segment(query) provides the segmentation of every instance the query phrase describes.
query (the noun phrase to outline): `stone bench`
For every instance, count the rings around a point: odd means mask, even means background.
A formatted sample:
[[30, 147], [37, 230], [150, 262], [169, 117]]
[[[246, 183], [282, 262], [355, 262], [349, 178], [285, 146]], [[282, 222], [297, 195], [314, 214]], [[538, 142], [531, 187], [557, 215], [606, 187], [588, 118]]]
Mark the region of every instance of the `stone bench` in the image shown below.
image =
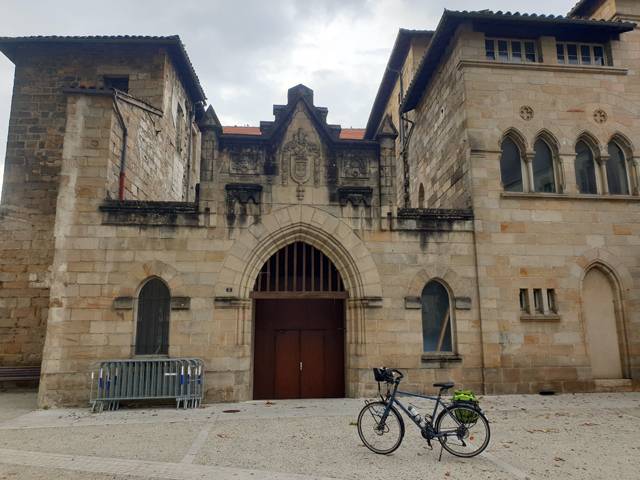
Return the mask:
[[39, 380], [41, 371], [41, 366], [0, 366], [0, 382], [23, 381], [28, 381]]

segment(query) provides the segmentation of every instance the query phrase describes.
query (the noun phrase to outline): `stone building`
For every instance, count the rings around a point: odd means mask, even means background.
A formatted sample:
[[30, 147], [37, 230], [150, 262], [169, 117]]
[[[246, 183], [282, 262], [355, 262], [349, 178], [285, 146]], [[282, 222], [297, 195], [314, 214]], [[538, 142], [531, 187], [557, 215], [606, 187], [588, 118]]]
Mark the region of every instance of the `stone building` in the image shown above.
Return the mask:
[[488, 393], [630, 389], [640, 385], [640, 153], [635, 145], [640, 137], [640, 37], [634, 21], [640, 19], [640, 3], [627, 0], [583, 0], [565, 17], [496, 12], [445, 12], [435, 31], [399, 30], [365, 130], [345, 129], [327, 122], [328, 109], [314, 104], [313, 91], [301, 84], [288, 90], [286, 105], [273, 105], [273, 119], [254, 127], [223, 127], [206, 98], [179, 37], [0, 37], [0, 49], [16, 66], [0, 220], [0, 366], [41, 365], [40, 405], [72, 404], [87, 401], [89, 370], [100, 360], [145, 356], [200, 357], [205, 363], [208, 401], [366, 395], [375, 389], [370, 367], [384, 364], [406, 370], [407, 389], [429, 391], [434, 381], [451, 378], [463, 386]]

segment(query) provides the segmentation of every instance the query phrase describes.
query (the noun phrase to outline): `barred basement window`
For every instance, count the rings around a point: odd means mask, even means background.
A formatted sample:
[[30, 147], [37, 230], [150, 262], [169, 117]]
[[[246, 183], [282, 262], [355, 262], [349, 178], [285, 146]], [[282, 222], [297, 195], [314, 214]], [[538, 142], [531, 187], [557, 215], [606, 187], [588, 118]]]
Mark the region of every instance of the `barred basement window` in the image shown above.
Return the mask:
[[170, 302], [170, 291], [164, 282], [158, 278], [150, 278], [141, 289], [138, 300], [137, 323], [135, 345], [135, 355], [168, 355]]
[[518, 63], [535, 63], [541, 61], [540, 57], [537, 50], [535, 41], [531, 40], [499, 39], [488, 38], [485, 41], [485, 49], [486, 59], [494, 61]]
[[605, 54], [605, 49], [603, 44], [588, 44], [566, 43], [556, 43], [557, 55], [557, 60], [559, 64], [579, 65], [589, 65], [604, 66], [608, 64]]

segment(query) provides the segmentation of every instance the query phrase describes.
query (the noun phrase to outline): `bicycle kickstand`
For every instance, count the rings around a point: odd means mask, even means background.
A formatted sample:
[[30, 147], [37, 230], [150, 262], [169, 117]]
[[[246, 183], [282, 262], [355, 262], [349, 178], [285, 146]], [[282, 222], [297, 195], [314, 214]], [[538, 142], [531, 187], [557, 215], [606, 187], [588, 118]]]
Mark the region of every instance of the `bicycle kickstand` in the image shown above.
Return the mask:
[[440, 462], [442, 457], [443, 451], [443, 447], [441, 443], [441, 449], [438, 460]]

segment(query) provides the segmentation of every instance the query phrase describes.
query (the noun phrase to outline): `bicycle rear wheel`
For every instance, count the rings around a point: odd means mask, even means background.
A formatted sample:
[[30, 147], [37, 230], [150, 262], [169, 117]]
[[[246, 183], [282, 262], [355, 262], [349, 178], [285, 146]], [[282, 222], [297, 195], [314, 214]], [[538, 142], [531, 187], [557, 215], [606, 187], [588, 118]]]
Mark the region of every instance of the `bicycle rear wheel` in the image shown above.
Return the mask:
[[439, 415], [436, 420], [435, 426], [436, 434], [446, 434], [443, 436], [438, 436], [438, 439], [445, 450], [456, 456], [468, 458], [475, 456], [479, 454], [486, 449], [490, 440], [490, 430], [488, 422], [485, 416], [478, 410], [469, 406], [454, 404], [444, 409]]
[[389, 411], [388, 415], [383, 423], [382, 417], [387, 406], [383, 401], [368, 403], [360, 412], [357, 423], [358, 433], [365, 446], [375, 453], [380, 454], [389, 454], [396, 450], [401, 444], [404, 434], [405, 429], [403, 420], [396, 408], [392, 406]]

